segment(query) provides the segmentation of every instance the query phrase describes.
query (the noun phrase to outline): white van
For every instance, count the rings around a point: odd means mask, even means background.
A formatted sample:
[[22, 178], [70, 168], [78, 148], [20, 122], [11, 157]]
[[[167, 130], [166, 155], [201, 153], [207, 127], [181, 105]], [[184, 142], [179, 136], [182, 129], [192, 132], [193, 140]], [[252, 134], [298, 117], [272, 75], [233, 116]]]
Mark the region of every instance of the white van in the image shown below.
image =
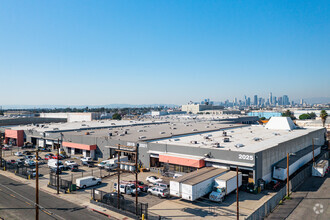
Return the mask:
[[59, 163], [59, 169], [63, 169], [64, 167], [63, 163], [61, 162], [63, 161], [59, 161], [56, 159], [51, 159], [49, 160], [48, 161], [48, 167], [51, 168], [57, 168], [57, 160]]
[[76, 179], [76, 186], [79, 188], [81, 188], [86, 189], [84, 188], [92, 186], [96, 185], [100, 185], [102, 183], [101, 178], [97, 178], [92, 176], [87, 176], [89, 177], [85, 177]]

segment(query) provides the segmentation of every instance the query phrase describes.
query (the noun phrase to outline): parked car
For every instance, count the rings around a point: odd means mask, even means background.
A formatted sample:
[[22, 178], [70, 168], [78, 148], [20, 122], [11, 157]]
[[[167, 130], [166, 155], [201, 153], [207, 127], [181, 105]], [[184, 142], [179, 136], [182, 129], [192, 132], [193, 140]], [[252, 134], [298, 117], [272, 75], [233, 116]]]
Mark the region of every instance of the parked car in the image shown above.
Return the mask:
[[170, 194], [168, 190], [168, 189], [157, 187], [153, 187], [148, 189], [148, 194], [158, 196], [160, 198], [168, 198]]
[[60, 167], [58, 170], [57, 167], [50, 167], [50, 172], [53, 173], [57, 174], [57, 169], [59, 173], [60, 175], [62, 173], [62, 169]]
[[12, 148], [8, 145], [4, 145], [6, 146], [2, 147], [2, 150], [10, 150]]
[[34, 157], [32, 155], [28, 155], [23, 157], [27, 160], [32, 160]]
[[53, 159], [53, 156], [55, 155], [51, 154], [46, 154], [44, 159], [47, 160]]
[[16, 161], [14, 160], [9, 160], [8, 159], [7, 164], [16, 164]]
[[102, 183], [101, 178], [97, 178], [92, 176], [87, 176], [89, 177], [85, 177], [76, 179], [76, 185], [78, 188], [82, 188], [84, 189], [88, 187], [96, 185], [100, 185]]
[[162, 179], [155, 176], [149, 176], [146, 178], [146, 182], [147, 181], [154, 184], [158, 182], [162, 182], [163, 180]]
[[64, 164], [68, 166], [71, 165], [78, 165], [75, 161], [69, 160], [65, 161]]
[[28, 159], [26, 160], [25, 161], [25, 165], [28, 166], [35, 166], [36, 163], [32, 160]]
[[[136, 192], [135, 184], [133, 184], [130, 182], [121, 181], [120, 183], [119, 192], [125, 194], [132, 195], [130, 196], [135, 196]], [[114, 191], [115, 189], [118, 193], [118, 188], [117, 183], [114, 183]], [[138, 187], [137, 193], [139, 194], [140, 190]]]
[[[113, 199], [117, 199], [118, 197], [118, 193], [116, 192], [110, 192], [112, 193], [108, 193], [103, 196], [104, 197], [102, 198], [107, 200], [111, 198]], [[119, 194], [120, 199], [124, 199], [124, 196], [121, 194]]]
[[47, 164], [49, 168], [55, 168], [59, 167], [59, 169], [63, 169], [64, 167], [64, 166], [62, 162], [63, 161], [59, 161], [55, 159], [49, 159]]
[[85, 161], [92, 161], [92, 158], [90, 157], [84, 157], [80, 159], [82, 162]]
[[184, 175], [177, 173], [175, 173], [173, 177], [173, 179], [175, 179]]
[[63, 157], [59, 155], [56, 155], [52, 156], [52, 159], [57, 159], [61, 160], [62, 158]]
[[74, 165], [69, 165], [67, 166], [68, 170], [72, 171], [70, 172], [75, 172], [79, 170], [79, 166], [76, 164], [72, 164]]
[[82, 165], [85, 166], [90, 167], [94, 167], [95, 166], [93, 161], [82, 161]]
[[23, 151], [23, 154], [26, 155], [32, 155], [32, 152], [30, 151]]
[[[36, 175], [36, 169], [31, 169], [33, 170], [29, 170], [28, 169], [27, 174], [32, 176], [35, 177]], [[40, 172], [39, 175], [37, 176], [40, 176]]]
[[[141, 181], [137, 181], [137, 185], [140, 190], [144, 192], [147, 192], [148, 188], [148, 185], [145, 184]], [[135, 184], [136, 181], [129, 181], [133, 184]]]
[[69, 156], [65, 154], [60, 154], [60, 158], [61, 157], [64, 159], [69, 158]]
[[17, 156], [23, 156], [25, 155], [21, 152], [19, 150], [17, 153], [16, 151], [14, 155]]
[[170, 185], [166, 183], [162, 182], [157, 182], [153, 185], [156, 187], [165, 188], [165, 189], [169, 189]]

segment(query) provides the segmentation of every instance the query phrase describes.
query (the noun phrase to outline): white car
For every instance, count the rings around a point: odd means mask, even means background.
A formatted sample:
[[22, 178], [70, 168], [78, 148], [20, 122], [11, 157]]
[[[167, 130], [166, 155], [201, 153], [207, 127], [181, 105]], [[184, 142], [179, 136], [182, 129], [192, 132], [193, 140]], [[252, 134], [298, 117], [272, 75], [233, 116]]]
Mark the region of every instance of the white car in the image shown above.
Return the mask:
[[25, 165], [29, 166], [33, 166], [37, 164], [32, 160], [25, 160]]
[[162, 182], [163, 180], [162, 179], [155, 176], [149, 176], [146, 178], [146, 182], [147, 181], [154, 184], [158, 182]]
[[16, 156], [24, 156], [22, 152], [19, 151], [14, 154]]
[[92, 161], [92, 158], [90, 157], [86, 157], [79, 159], [84, 162]]
[[65, 160], [65, 165], [69, 166], [72, 165], [76, 165], [78, 164], [74, 161], [70, 160], [66, 161]]

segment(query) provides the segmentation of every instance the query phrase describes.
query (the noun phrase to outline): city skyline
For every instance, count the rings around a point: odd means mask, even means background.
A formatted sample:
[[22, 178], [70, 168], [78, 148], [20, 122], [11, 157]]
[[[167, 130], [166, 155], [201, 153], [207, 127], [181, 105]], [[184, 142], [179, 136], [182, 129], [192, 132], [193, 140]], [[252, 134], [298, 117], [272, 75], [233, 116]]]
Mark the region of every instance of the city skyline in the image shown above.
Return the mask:
[[[188, 4], [184, 1], [159, 1], [155, 3], [147, 1], [87, 2], [80, 4], [76, 1], [48, 2], [40, 1], [24, 2], [10, 1], [5, 1], [0, 6], [0, 22], [3, 32], [0, 36], [1, 46], [0, 55], [2, 62], [0, 69], [3, 90], [7, 94], [1, 98], [1, 105], [53, 104], [68, 105], [103, 105], [109, 103], [120, 103], [141, 104], [164, 103], [181, 104], [191, 100], [199, 100], [206, 97], [216, 100], [232, 99], [243, 94], [250, 96], [255, 94], [266, 96], [269, 91], [287, 95], [295, 99], [329, 96], [330, 67], [329, 22], [327, 1], [319, 1], [308, 4], [299, 1], [269, 2], [243, 2], [239, 3], [223, 1], [215, 2], [194, 1]], [[26, 99], [26, 92], [32, 97]]]

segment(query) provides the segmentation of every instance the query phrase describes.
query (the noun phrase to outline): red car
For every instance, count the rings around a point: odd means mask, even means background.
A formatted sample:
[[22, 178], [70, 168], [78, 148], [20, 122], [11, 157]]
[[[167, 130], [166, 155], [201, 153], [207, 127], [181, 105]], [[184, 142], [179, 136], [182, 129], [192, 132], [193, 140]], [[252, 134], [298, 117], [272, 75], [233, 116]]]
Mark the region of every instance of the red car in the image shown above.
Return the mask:
[[[137, 181], [137, 187], [140, 188], [141, 191], [146, 192], [147, 192], [148, 188], [148, 185], [145, 184], [141, 181]], [[129, 182], [135, 184], [136, 181], [131, 181]]]
[[57, 159], [61, 160], [63, 158], [61, 156], [55, 155], [51, 157], [53, 158], [51, 159]]
[[53, 159], [53, 156], [55, 155], [51, 154], [46, 154], [44, 159], [46, 160]]

